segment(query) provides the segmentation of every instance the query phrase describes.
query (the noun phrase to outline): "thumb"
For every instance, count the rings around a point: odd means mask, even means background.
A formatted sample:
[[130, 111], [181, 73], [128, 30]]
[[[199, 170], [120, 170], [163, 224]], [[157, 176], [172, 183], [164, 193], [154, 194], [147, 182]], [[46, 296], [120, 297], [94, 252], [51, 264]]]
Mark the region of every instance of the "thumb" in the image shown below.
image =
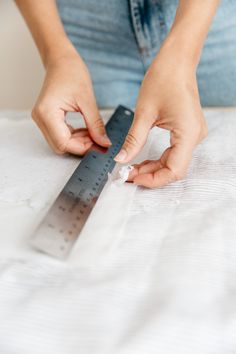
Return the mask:
[[136, 156], [145, 144], [150, 130], [151, 129], [156, 118], [153, 111], [152, 113], [149, 108], [149, 111], [145, 110], [139, 111], [138, 109], [135, 113], [133, 122], [122, 147], [120, 151], [114, 160], [118, 162], [124, 163], [128, 162]]
[[86, 124], [87, 127], [91, 137], [97, 144], [103, 146], [103, 147], [107, 147], [111, 145], [111, 142], [108, 136], [107, 137], [105, 126], [103, 121], [96, 104], [95, 102], [91, 102], [86, 109], [83, 110], [82, 113], [84, 117]]

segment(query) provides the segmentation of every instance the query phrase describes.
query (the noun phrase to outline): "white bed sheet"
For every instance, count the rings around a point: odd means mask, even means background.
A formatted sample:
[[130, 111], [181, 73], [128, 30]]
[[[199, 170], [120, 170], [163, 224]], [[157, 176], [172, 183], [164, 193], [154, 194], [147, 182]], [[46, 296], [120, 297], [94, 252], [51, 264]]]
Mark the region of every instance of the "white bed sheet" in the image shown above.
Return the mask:
[[[28, 240], [40, 220], [77, 165], [79, 160], [74, 157], [59, 157], [51, 152], [27, 113], [13, 112], [1, 112], [0, 118], [0, 354], [9, 354], [174, 354], [236, 354], [236, 132], [236, 111], [215, 110], [205, 112], [209, 128], [209, 137], [196, 148], [188, 175], [184, 180], [156, 190], [137, 188], [130, 184], [119, 186], [110, 179], [70, 257], [65, 263], [36, 252], [29, 247]], [[154, 128], [146, 148], [138, 159], [158, 157], [168, 143], [168, 132]]]

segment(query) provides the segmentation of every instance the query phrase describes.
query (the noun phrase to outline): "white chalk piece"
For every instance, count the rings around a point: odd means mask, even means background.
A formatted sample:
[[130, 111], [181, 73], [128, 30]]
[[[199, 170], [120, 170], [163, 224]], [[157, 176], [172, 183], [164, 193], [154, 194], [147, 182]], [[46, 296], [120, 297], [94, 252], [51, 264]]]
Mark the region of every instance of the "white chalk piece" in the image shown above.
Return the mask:
[[129, 166], [122, 166], [120, 170], [118, 171], [119, 175], [118, 179], [116, 181], [117, 184], [121, 185], [123, 184], [128, 180], [129, 174], [134, 168], [132, 165], [127, 165]]

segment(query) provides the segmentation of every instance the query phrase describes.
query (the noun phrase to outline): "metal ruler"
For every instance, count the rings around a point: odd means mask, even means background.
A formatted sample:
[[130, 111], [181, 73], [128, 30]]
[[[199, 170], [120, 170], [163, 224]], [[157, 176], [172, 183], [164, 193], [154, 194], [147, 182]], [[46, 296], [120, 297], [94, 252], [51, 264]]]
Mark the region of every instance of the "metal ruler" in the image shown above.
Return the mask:
[[123, 106], [119, 106], [110, 119], [106, 126], [107, 133], [113, 145], [104, 153], [91, 149], [84, 157], [46, 215], [37, 229], [31, 240], [32, 246], [40, 251], [55, 257], [62, 259], [68, 255], [72, 248], [88, 218], [108, 178], [108, 174], [112, 171], [115, 165], [114, 158], [122, 146], [133, 120], [133, 112]]

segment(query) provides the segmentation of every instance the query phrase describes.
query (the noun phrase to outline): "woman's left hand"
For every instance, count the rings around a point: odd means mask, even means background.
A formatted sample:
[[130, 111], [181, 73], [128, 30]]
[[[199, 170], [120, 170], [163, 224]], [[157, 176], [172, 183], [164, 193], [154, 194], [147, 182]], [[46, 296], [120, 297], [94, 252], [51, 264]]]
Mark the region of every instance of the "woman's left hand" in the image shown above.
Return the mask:
[[136, 184], [151, 188], [159, 187], [183, 178], [186, 174], [192, 155], [193, 150], [197, 144], [201, 142], [207, 135], [207, 126], [201, 108], [196, 78], [195, 69], [183, 61], [179, 60], [179, 65], [177, 58], [171, 55], [167, 55], [160, 53], [153, 62], [146, 74], [142, 83], [136, 107], [134, 120], [121, 150], [115, 159], [119, 163], [127, 163], [137, 155], [144, 145], [147, 139], [150, 129], [155, 126], [169, 130], [170, 134], [170, 146], [163, 153], [159, 159], [151, 161], [145, 161], [140, 164], [135, 165], [129, 176], [129, 180]]

